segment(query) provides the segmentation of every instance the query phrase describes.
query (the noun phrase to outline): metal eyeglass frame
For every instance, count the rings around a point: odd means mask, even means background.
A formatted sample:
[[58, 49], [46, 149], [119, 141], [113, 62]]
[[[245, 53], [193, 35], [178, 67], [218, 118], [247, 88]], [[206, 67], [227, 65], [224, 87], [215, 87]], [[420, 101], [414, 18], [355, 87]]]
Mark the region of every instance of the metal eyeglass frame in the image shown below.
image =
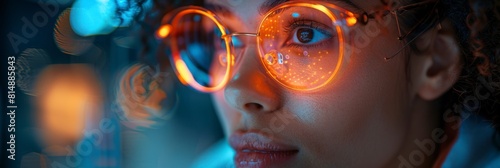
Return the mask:
[[[307, 1], [296, 1], [286, 2], [271, 9], [268, 11], [274, 11], [285, 6], [292, 6], [298, 4], [305, 5], [327, 13], [326, 10], [336, 9], [346, 14], [345, 19], [347, 26], [353, 26], [358, 23], [365, 25], [371, 20], [373, 20], [380, 16], [384, 17], [390, 14], [394, 16], [396, 21], [398, 33], [397, 39], [404, 43], [405, 40], [410, 34], [415, 32], [417, 28], [430, 19], [433, 13], [438, 14], [438, 12], [436, 8], [439, 0], [427, 0], [425, 1], [398, 7], [394, 9], [380, 10], [370, 13], [364, 12], [360, 14], [355, 14], [350, 11], [327, 2]], [[162, 25], [157, 32], [157, 37], [163, 39], [168, 36], [173, 27], [169, 24], [176, 15], [181, 15], [185, 13], [197, 13], [208, 17], [213, 20], [221, 31], [227, 47], [232, 48], [232, 37], [239, 36], [247, 36], [258, 37], [260, 33], [237, 32], [226, 34], [227, 29], [219, 21], [218, 17], [212, 12], [203, 8], [195, 6], [189, 6], [187, 7], [180, 8], [168, 14], [163, 18]], [[172, 47], [173, 66], [179, 79], [183, 84], [192, 86], [194, 88], [200, 91], [207, 92], [212, 92], [223, 88], [229, 80], [231, 72], [231, 66], [234, 65], [234, 59], [231, 55], [232, 49], [227, 52], [228, 64], [225, 75], [221, 82], [217, 85], [212, 87], [203, 86], [197, 82], [189, 71], [186, 64], [181, 60], [176, 47]], [[404, 12], [421, 6], [430, 4], [433, 3], [432, 12], [423, 19], [417, 22], [408, 32], [404, 33], [403, 32], [400, 24], [399, 15]], [[411, 39], [407, 41], [397, 52], [389, 57], [384, 57], [384, 61], [388, 61], [396, 56], [404, 50], [409, 45], [434, 24], [428, 24], [430, 25], [421, 31]], [[312, 90], [326, 85], [339, 69], [337, 68], [331, 78], [323, 84], [314, 88], [306, 90]], [[302, 90], [298, 89], [292, 88], [278, 81], [277, 82], [289, 88], [296, 90]], [[384, 5], [390, 6], [385, 0], [381, 0]], [[433, 21], [439, 21], [439, 17]], [[176, 46], [175, 41], [171, 45]], [[441, 27], [439, 23], [438, 27]], [[266, 16], [270, 14], [269, 12]]]

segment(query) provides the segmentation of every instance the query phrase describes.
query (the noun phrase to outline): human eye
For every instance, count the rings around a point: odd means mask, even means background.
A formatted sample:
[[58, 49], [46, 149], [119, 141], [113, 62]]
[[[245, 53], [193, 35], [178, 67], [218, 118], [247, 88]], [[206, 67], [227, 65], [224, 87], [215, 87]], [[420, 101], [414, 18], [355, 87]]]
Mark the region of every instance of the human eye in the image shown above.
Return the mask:
[[295, 47], [316, 47], [320, 45], [327, 44], [335, 36], [332, 28], [329, 27], [319, 22], [312, 20], [293, 20], [293, 21], [284, 26], [284, 31], [288, 37], [285, 43], [286, 46]]

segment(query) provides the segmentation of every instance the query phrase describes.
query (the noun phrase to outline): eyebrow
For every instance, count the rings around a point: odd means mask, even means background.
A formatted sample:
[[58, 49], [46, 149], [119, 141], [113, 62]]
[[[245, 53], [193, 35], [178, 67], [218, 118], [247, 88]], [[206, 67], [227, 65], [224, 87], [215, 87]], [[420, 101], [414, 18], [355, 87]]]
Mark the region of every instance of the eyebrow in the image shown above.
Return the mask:
[[[206, 3], [204, 7], [218, 14], [222, 15], [226, 17], [232, 17], [233, 15], [231, 11], [227, 8], [221, 5], [214, 4], [210, 3]], [[290, 1], [291, 0], [268, 0], [262, 4], [259, 8], [259, 12], [262, 16], [264, 14], [271, 9], [279, 5], [280, 4]], [[350, 0], [323, 0], [328, 2], [344, 4], [349, 6], [353, 8], [358, 11], [364, 11], [363, 9], [354, 3]]]

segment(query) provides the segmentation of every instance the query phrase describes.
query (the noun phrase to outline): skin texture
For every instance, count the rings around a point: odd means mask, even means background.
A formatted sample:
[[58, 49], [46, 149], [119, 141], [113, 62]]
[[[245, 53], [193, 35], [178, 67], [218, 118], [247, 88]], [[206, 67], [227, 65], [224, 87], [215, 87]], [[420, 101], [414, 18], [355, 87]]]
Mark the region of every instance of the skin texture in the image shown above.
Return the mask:
[[[433, 129], [441, 127], [441, 113], [438, 109], [438, 100], [455, 82], [461, 66], [456, 42], [450, 25], [444, 21], [441, 25], [442, 29], [432, 28], [415, 41], [421, 52], [406, 57], [402, 53], [386, 63], [384, 58], [397, 52], [401, 47], [400, 41], [396, 39], [397, 35], [396, 23], [391, 16], [389, 24], [379, 24], [375, 21], [371, 21], [373, 26], [383, 30], [375, 36], [369, 38], [370, 43], [351, 56], [337, 80], [318, 90], [311, 92], [302, 92], [286, 89], [269, 77], [258, 59], [258, 51], [254, 40], [249, 40], [239, 56], [241, 63], [234, 72], [233, 76], [225, 88], [213, 94], [214, 102], [219, 114], [227, 137], [237, 132], [255, 132], [272, 138], [280, 142], [296, 147], [299, 151], [296, 157], [286, 167], [397, 167], [400, 163], [398, 156], [407, 158], [412, 151], [419, 150], [413, 141], [430, 138]], [[264, 0], [243, 1], [210, 0], [206, 3], [221, 5], [232, 11], [232, 16], [220, 16], [223, 23], [235, 32], [256, 32], [262, 16], [258, 9]], [[369, 1], [353, 0], [352, 2], [367, 11], [372, 11], [383, 6], [379, 1]], [[415, 166], [428, 167], [432, 165], [439, 150], [425, 157], [423, 163]], [[354, 27], [362, 32], [366, 30], [365, 26]], [[407, 58], [410, 63], [408, 68], [405, 63]], [[353, 38], [358, 34], [352, 33]]]

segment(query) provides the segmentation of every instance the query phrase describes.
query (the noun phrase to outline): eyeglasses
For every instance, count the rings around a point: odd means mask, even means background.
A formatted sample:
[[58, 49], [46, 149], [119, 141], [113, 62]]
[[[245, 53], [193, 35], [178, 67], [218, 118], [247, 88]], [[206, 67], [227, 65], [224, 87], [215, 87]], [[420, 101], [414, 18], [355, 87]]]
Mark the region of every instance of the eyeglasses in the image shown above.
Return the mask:
[[[378, 11], [370, 14], [366, 13], [357, 14], [337, 5], [322, 1], [293, 1], [284, 3], [269, 10], [264, 16], [256, 33], [231, 32], [221, 23], [221, 19], [212, 12], [201, 7], [191, 6], [180, 8], [166, 15], [162, 21], [162, 25], [157, 32], [157, 36], [169, 45], [168, 50], [172, 64], [179, 79], [182, 83], [203, 92], [212, 92], [223, 88], [229, 81], [236, 63], [241, 59], [241, 48], [245, 48], [242, 37], [252, 37], [256, 38], [259, 59], [261, 64], [267, 72], [267, 75], [286, 88], [299, 91], [311, 91], [322, 87], [334, 80], [341, 71], [346, 62], [346, 57], [350, 56], [351, 52], [348, 47], [352, 47], [352, 41], [348, 34], [355, 25], [366, 24], [378, 15], [385, 16], [391, 14], [395, 17], [399, 33], [398, 39], [402, 41], [420, 25], [430, 19], [430, 15], [404, 34], [400, 28], [398, 15], [403, 12], [412, 8], [428, 4], [436, 1], [427, 1], [401, 7], [391, 10]], [[408, 41], [397, 53], [384, 59], [388, 60], [400, 53], [400, 52], [417, 37]]]

